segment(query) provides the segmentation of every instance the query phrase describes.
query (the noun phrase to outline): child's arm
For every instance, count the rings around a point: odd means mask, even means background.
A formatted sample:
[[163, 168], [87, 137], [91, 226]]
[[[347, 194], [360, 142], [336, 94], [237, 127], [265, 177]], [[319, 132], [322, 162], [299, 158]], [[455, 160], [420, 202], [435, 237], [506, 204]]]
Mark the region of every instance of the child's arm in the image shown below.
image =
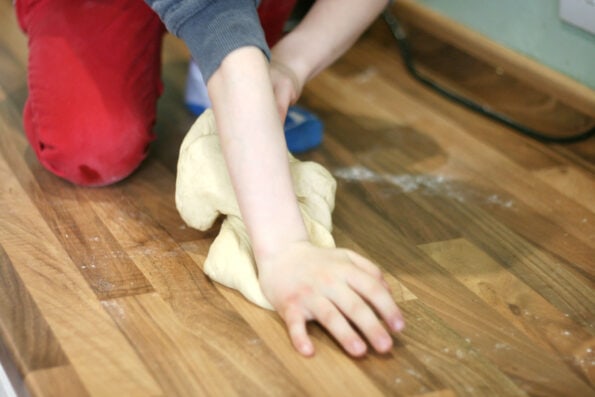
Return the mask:
[[[313, 319], [320, 321], [352, 355], [364, 354], [366, 347], [349, 323], [350, 319], [378, 351], [390, 350], [392, 341], [374, 314], [373, 306], [395, 331], [403, 326], [402, 318], [377, 268], [368, 261], [349, 251], [336, 249], [328, 250], [319, 249], [309, 243], [292, 188], [282, 128], [279, 115], [286, 112], [287, 104], [278, 100], [281, 112], [277, 111], [275, 100], [272, 83], [265, 57], [268, 51], [258, 20], [253, 0], [146, 0], [160, 16], [170, 31], [184, 39], [206, 78], [222, 142], [222, 146], [241, 211], [255, 250], [261, 285], [266, 296], [286, 321], [294, 345], [304, 354], [313, 354], [313, 346], [306, 332], [305, 321]], [[354, 19], [335, 32], [338, 40], [323, 40], [324, 44], [316, 52], [320, 62], [304, 63], [304, 72], [293, 95], [297, 96], [304, 81], [316, 71], [306, 72], [306, 67], [322, 67], [338, 56], [359, 33], [350, 33], [348, 27], [354, 27], [353, 32], [360, 32], [371, 17], [361, 19], [378, 0], [347, 0], [343, 1], [323, 0], [332, 7], [324, 9], [328, 17], [317, 19], [315, 24], [335, 23], [343, 7], [356, 7], [360, 12], [345, 15]], [[274, 81], [282, 83], [288, 79], [281, 76]]]
[[[349, 49], [361, 34], [375, 19], [389, 2], [385, 0], [317, 0], [303, 20], [272, 49], [272, 77], [279, 108], [283, 116], [288, 105], [296, 101], [304, 84], [332, 63], [348, 49]], [[287, 67], [291, 72], [293, 79], [287, 79], [286, 72]], [[275, 64], [280, 64], [286, 67], [277, 68]]]
[[[383, 353], [391, 348], [392, 340], [374, 313], [374, 308], [394, 331], [402, 329], [403, 321], [378, 268], [366, 259], [350, 251], [341, 249], [321, 249], [310, 244], [292, 187], [282, 127], [266, 60], [261, 51], [253, 47], [244, 47], [229, 53], [208, 82], [208, 86], [229, 171], [244, 220], [251, 238], [258, 267], [260, 283], [266, 296], [286, 322], [293, 344], [302, 354], [309, 355], [315, 351], [306, 331], [305, 321], [316, 319], [353, 355], [365, 354], [366, 346], [348, 322], [353, 322], [377, 350]], [[324, 59], [309, 64], [313, 66], [326, 65], [339, 55], [357, 36], [373, 16], [367, 14], [371, 2], [340, 2], [328, 0], [323, 3], [359, 8], [363, 12], [348, 14], [353, 20], [334, 33], [340, 36], [337, 40], [324, 41], [333, 48], [320, 48], [318, 52]], [[346, 26], [350, 26], [358, 33], [354, 34]], [[307, 75], [312, 76], [316, 71], [309, 71]], [[320, 22], [328, 23], [333, 17]]]
[[402, 318], [377, 267], [358, 255], [347, 250], [318, 248], [309, 243], [307, 235], [292, 187], [282, 128], [275, 102], [265, 57], [260, 50], [252, 47], [244, 47], [229, 54], [209, 81], [208, 86], [229, 171], [241, 211], [252, 242], [258, 267], [260, 283], [266, 296], [286, 322], [293, 344], [303, 355], [313, 354], [313, 346], [306, 332], [305, 321], [316, 319], [328, 329], [351, 355], [365, 354], [366, 346], [348, 322], [352, 321], [379, 352], [386, 352], [392, 347], [392, 340], [375, 315], [371, 305], [379, 312], [392, 330], [402, 329]]

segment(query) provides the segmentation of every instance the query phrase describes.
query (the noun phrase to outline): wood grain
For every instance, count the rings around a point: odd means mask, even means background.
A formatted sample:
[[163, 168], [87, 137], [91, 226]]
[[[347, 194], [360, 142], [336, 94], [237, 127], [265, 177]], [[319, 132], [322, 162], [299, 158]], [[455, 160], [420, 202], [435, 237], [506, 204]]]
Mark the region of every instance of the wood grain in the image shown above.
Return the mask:
[[[578, 326], [566, 315], [555, 308], [545, 299], [502, 267], [488, 255], [471, 244], [468, 240], [461, 239], [449, 241], [433, 243], [419, 247], [484, 301], [496, 310], [518, 329], [525, 333], [540, 348], [547, 352], [559, 354], [568, 365], [592, 384], [595, 380], [590, 372], [585, 372], [575, 356], [574, 347], [592, 342], [593, 336]], [[561, 382], [574, 376], [559, 365]], [[509, 346], [502, 343], [494, 345], [495, 350], [510, 350]], [[573, 394], [583, 394], [586, 390], [577, 390]]]
[[474, 31], [445, 17], [413, 0], [402, 0], [395, 7], [400, 15], [438, 36], [443, 40], [458, 47], [477, 58], [498, 66], [506, 73], [510, 73], [519, 80], [523, 80], [538, 88], [543, 92], [571, 105], [595, 118], [595, 91], [565, 75], [501, 45]]
[[[364, 254], [380, 265], [408, 324], [404, 332], [394, 336], [394, 349], [387, 355], [370, 354], [359, 360], [350, 359], [324, 330], [313, 322], [308, 327], [318, 352], [315, 357], [306, 360], [293, 350], [281, 319], [275, 313], [257, 308], [236, 292], [214, 283], [200, 270], [218, 228], [203, 233], [186, 227], [174, 205], [175, 173], [179, 145], [194, 119], [182, 106], [188, 51], [178, 39], [167, 35], [163, 56], [164, 94], [159, 104], [158, 138], [148, 159], [131, 177], [116, 185], [98, 189], [79, 188], [61, 180], [40, 167], [23, 134], [21, 118], [26, 94], [26, 40], [16, 25], [10, 0], [0, 1], [0, 240], [0, 359], [20, 396], [204, 396], [220, 395], [321, 396], [595, 396], [595, 205], [595, 140], [565, 146], [544, 144], [530, 140], [438, 96], [418, 84], [407, 75], [386, 27], [377, 22], [341, 60], [307, 85], [300, 103], [316, 112], [326, 125], [323, 146], [299, 158], [320, 162], [336, 176], [338, 184], [333, 234], [338, 244]], [[553, 83], [540, 92], [534, 75], [526, 85], [527, 66], [499, 75], [487, 63], [506, 53], [496, 51], [487, 59], [477, 59], [473, 39], [456, 48], [440, 39], [445, 31], [411, 25], [412, 38], [422, 70], [460, 91], [509, 108], [520, 120], [538, 126], [550, 125], [553, 133], [595, 123], [585, 110], [584, 90], [565, 85], [563, 96]], [[475, 78], [467, 79], [461, 70], [473, 71]]]
[[71, 396], [78, 396], [85, 397], [90, 395], [87, 390], [81, 382], [75, 370], [71, 365], [61, 366], [37, 370], [28, 374], [25, 379], [25, 383], [31, 395], [41, 395], [54, 397]]

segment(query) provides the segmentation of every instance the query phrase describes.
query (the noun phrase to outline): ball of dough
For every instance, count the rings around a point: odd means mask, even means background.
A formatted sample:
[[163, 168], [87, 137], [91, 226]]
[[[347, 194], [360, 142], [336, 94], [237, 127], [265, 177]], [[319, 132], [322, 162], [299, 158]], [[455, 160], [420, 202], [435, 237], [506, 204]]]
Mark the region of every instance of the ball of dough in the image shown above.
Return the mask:
[[[204, 231], [212, 227], [216, 219], [221, 215], [225, 216], [219, 233], [211, 245], [202, 270], [213, 280], [240, 292], [250, 301], [264, 308], [273, 309], [261, 290], [258, 282], [257, 269], [250, 242], [239, 208], [220, 146], [214, 116], [211, 110], [207, 110], [193, 125], [183, 141], [178, 162], [178, 168], [176, 184], [176, 206], [183, 220], [191, 227]], [[330, 173], [322, 166], [313, 162], [301, 162], [288, 154], [293, 185], [301, 212], [312, 243], [322, 247], [334, 247], [334, 241], [331, 234], [332, 228], [331, 214], [334, 207], [336, 182]]]

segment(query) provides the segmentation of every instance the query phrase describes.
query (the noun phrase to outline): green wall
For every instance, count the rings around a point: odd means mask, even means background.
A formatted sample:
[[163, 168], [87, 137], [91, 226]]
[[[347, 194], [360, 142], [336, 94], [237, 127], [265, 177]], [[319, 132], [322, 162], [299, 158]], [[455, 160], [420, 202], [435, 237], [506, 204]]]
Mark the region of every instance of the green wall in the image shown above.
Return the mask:
[[595, 35], [563, 22], [558, 15], [559, 0], [417, 0], [421, 3], [449, 17], [507, 47], [521, 53], [574, 79], [595, 90]]

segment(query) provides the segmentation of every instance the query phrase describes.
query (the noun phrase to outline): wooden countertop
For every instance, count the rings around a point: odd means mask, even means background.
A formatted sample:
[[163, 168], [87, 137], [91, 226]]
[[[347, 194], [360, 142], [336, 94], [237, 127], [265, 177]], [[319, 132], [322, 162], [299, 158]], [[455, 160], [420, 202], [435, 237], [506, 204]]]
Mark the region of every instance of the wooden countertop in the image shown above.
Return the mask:
[[160, 105], [157, 142], [150, 157], [132, 177], [114, 186], [97, 189], [77, 188], [51, 175], [39, 166], [22, 133], [21, 114], [26, 92], [26, 42], [16, 27], [9, 0], [0, 4], [0, 321], [0, 359], [20, 396], [115, 396], [288, 395], [337, 396], [414, 395], [440, 396], [595, 395], [595, 297], [593, 293], [595, 226], [594, 141], [565, 147], [547, 146], [524, 138], [428, 92], [407, 76], [382, 24], [373, 28], [339, 63], [309, 84], [301, 102], [321, 116], [326, 125], [324, 146], [303, 158], [319, 161], [339, 177], [334, 234], [339, 244], [361, 251], [383, 266], [408, 323], [404, 334], [395, 336], [395, 349], [386, 356], [371, 354], [360, 360], [349, 359], [317, 325], [310, 326], [318, 353], [309, 360], [294, 353], [278, 315], [255, 307], [234, 292], [210, 282], [199, 269], [215, 232], [201, 233], [187, 228], [178, 216], [173, 200], [177, 147], [193, 119], [183, 109], [182, 98], [187, 54], [180, 42], [168, 36], [164, 54], [165, 93]]

